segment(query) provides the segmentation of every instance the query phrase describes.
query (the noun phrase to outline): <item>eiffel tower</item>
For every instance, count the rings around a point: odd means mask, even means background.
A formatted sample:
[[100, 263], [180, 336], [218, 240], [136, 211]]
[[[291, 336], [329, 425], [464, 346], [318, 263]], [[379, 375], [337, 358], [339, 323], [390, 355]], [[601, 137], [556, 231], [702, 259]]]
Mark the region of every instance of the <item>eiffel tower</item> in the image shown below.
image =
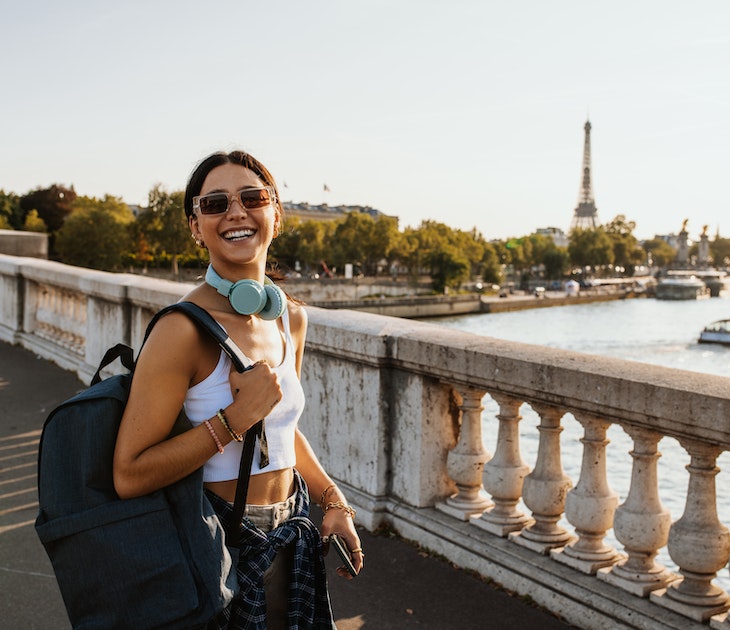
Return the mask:
[[578, 205], [575, 209], [571, 225], [571, 229], [594, 229], [599, 226], [598, 217], [592, 190], [590, 137], [591, 125], [587, 120], [584, 127], [585, 131], [584, 152], [582, 166], [582, 177], [581, 188], [578, 201]]

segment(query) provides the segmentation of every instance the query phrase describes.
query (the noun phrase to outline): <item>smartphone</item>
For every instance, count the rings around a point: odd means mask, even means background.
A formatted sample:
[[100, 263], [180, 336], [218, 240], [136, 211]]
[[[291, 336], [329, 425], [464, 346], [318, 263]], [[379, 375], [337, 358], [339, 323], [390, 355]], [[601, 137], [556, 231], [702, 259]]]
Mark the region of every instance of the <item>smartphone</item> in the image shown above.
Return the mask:
[[351, 554], [342, 538], [336, 534], [331, 534], [329, 537], [330, 546], [334, 548], [350, 575], [354, 577], [358, 575], [352, 562]]

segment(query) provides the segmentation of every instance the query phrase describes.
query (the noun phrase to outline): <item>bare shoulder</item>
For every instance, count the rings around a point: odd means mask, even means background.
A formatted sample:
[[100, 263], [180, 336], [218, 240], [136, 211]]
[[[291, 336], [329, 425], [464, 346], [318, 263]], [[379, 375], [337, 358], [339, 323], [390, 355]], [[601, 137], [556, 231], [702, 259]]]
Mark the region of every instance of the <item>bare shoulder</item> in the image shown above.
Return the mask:
[[180, 311], [173, 311], [160, 318], [151, 331], [148, 343], [154, 343], [153, 340], [162, 341], [173, 341], [178, 345], [184, 345], [195, 343], [200, 337], [197, 331], [197, 326], [190, 318]]
[[290, 327], [292, 335], [295, 336], [305, 335], [308, 322], [307, 312], [303, 305], [296, 303], [290, 301], [287, 306], [289, 313]]
[[153, 328], [140, 354], [139, 360], [140, 366], [153, 366], [158, 369], [181, 370], [187, 373], [192, 377], [199, 366], [201, 355], [205, 356], [209, 344], [207, 339], [203, 336], [194, 322], [183, 313], [173, 311], [160, 319]]

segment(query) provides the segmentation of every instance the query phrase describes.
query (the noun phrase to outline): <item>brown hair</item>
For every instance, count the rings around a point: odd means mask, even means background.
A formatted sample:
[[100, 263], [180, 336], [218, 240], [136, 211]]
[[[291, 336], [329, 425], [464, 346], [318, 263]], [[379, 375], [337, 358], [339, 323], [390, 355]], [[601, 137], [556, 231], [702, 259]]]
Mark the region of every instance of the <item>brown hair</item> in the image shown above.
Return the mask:
[[272, 175], [264, 165], [248, 153], [238, 150], [229, 153], [217, 152], [210, 155], [199, 162], [191, 174], [185, 191], [184, 204], [185, 213], [189, 219], [193, 214], [193, 197], [198, 196], [205, 180], [209, 173], [217, 167], [226, 164], [236, 164], [244, 167], [252, 171], [263, 181], [264, 185], [273, 187], [275, 194], [275, 207], [279, 226], [283, 219], [283, 209], [276, 183]]

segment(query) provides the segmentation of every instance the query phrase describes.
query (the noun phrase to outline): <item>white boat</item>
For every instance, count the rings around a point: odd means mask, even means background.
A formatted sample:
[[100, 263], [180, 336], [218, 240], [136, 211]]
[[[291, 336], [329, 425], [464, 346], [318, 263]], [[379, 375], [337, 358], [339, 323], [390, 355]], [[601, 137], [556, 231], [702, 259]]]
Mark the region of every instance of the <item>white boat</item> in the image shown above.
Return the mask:
[[730, 345], [730, 319], [726, 319], [717, 321], [705, 327], [700, 334], [698, 342], [703, 343], [714, 343]]
[[672, 276], [660, 279], [656, 287], [656, 298], [670, 300], [689, 300], [709, 297], [709, 292], [704, 282], [695, 276], [686, 276], [684, 277]]

